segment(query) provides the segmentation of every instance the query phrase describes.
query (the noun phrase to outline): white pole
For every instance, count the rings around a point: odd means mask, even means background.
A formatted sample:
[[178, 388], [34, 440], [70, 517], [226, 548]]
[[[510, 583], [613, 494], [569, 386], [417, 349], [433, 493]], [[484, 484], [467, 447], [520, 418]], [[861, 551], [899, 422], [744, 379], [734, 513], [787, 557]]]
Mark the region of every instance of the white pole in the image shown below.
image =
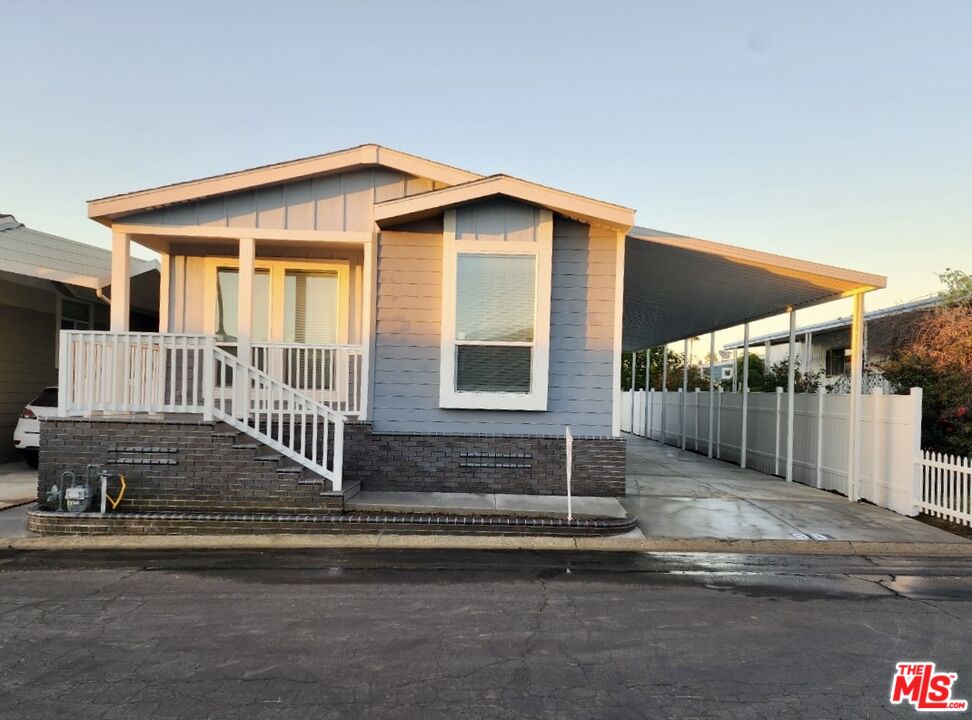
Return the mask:
[[686, 450], [687, 400], [689, 355], [689, 342], [687, 338], [683, 341], [683, 374], [681, 404], [681, 449]]
[[650, 437], [651, 421], [650, 415], [648, 413], [648, 402], [650, 383], [650, 371], [651, 349], [650, 347], [645, 350], [646, 361], [645, 378], [645, 430], [644, 435], [646, 438]]
[[818, 389], [817, 393], [818, 397], [817, 414], [817, 436], [816, 459], [816, 474], [815, 485], [818, 489], [822, 488], [822, 472], [823, 450], [823, 419], [824, 399], [826, 392], [825, 386], [821, 385]]
[[774, 466], [773, 474], [779, 477], [780, 440], [781, 422], [781, 400], [783, 391], [782, 387], [777, 386], [775, 390], [776, 399], [775, 426]]
[[732, 392], [738, 392], [738, 374], [737, 370], [738, 362], [738, 348], [733, 348], [732, 378]]
[[851, 376], [848, 465], [848, 501], [855, 502], [858, 496], [858, 484], [861, 453], [861, 423], [863, 360], [863, 335], [864, 293], [858, 292], [853, 295], [853, 306], [851, 336]]
[[569, 521], [573, 520], [572, 515], [572, 492], [571, 488], [572, 466], [572, 436], [569, 425], [565, 427], [566, 457], [567, 501], [567, 518]]
[[714, 332], [710, 332], [710, 352], [709, 375], [708, 421], [708, 448], [707, 457], [713, 458], [713, 424], [714, 402], [714, 370], [715, 348], [715, 341]]
[[749, 381], [749, 339], [750, 329], [748, 321], [744, 326], [743, 370], [742, 386], [741, 423], [741, 451], [739, 463], [741, 468], [746, 469], [747, 460], [748, 405]]
[[795, 310], [791, 307], [789, 311], [789, 320], [788, 375], [787, 435], [786, 466], [786, 481], [793, 482], [794, 421], [795, 415], [795, 366], [796, 362], [795, 345], [796, 319]]
[[667, 382], [668, 358], [668, 345], [662, 346], [662, 395], [661, 418], [661, 440], [662, 444], [666, 444], [667, 438]]
[[694, 447], [695, 453], [699, 451], [700, 410], [700, 401], [701, 393], [700, 388], [696, 387], [695, 390], [695, 420], [694, 443]]
[[716, 441], [715, 450], [717, 459], [721, 459], [721, 416], [722, 412], [723, 388], [720, 386], [718, 390], [718, 411], [716, 417]]
[[913, 459], [912, 476], [912, 499], [914, 504], [912, 508], [912, 515], [918, 515], [921, 510], [918, 504], [923, 498], [923, 466], [918, 462], [922, 457], [921, 439], [922, 407], [923, 389], [919, 387], [910, 388], [912, 435], [912, 455]]
[[629, 432], [633, 435], [635, 434], [634, 419], [635, 415], [634, 408], [635, 403], [636, 369], [636, 365], [637, 355], [636, 351], [632, 351], [631, 356], [631, 370], [630, 375], [631, 379], [630, 396], [630, 403], [629, 416], [630, 420], [629, 427]]

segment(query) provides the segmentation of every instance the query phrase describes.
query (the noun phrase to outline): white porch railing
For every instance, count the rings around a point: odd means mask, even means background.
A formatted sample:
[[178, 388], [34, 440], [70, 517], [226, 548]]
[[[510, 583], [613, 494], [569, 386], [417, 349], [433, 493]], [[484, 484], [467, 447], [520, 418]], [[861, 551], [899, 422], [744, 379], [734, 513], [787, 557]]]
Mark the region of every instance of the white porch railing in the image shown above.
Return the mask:
[[202, 413], [204, 417], [221, 419], [331, 481], [334, 490], [341, 490], [344, 414], [217, 347], [213, 337], [202, 335], [61, 331], [59, 354], [59, 416], [97, 412], [120, 413], [145, 412], [168, 413]]
[[252, 365], [277, 380], [296, 389], [305, 395], [346, 415], [360, 415], [362, 375], [362, 346], [336, 345], [311, 345], [292, 343], [252, 343]]

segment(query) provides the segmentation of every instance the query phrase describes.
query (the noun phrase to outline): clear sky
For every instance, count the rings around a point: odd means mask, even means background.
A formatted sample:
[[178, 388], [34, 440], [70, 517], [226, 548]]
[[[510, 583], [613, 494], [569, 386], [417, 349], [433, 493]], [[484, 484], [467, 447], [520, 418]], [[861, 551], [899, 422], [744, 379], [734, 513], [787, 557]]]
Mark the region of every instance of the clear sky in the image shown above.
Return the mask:
[[[868, 296], [868, 308], [892, 305], [938, 289], [936, 272], [950, 266], [972, 272], [972, 2], [721, 2], [419, 2], [244, 2], [0, 0], [2, 39], [0, 43], [0, 209], [36, 228], [107, 247], [108, 230], [85, 218], [86, 199], [375, 142], [483, 173], [503, 172], [637, 208], [641, 225], [888, 275], [888, 289]], [[800, 313], [801, 324], [849, 312], [848, 300]], [[784, 321], [763, 321], [753, 332], [782, 328]]]

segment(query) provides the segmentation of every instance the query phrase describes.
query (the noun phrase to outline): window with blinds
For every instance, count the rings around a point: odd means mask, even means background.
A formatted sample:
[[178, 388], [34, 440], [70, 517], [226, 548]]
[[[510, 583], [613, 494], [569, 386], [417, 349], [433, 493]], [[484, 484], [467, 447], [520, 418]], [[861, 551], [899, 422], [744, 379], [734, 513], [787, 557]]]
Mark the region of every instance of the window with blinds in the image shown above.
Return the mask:
[[456, 369], [455, 388], [457, 392], [530, 393], [534, 338], [536, 283], [536, 259], [535, 255], [459, 254], [456, 259]]
[[285, 323], [284, 342], [316, 344], [337, 344], [339, 297], [339, 282], [337, 273], [320, 271], [301, 271], [289, 270], [285, 272], [284, 287]]

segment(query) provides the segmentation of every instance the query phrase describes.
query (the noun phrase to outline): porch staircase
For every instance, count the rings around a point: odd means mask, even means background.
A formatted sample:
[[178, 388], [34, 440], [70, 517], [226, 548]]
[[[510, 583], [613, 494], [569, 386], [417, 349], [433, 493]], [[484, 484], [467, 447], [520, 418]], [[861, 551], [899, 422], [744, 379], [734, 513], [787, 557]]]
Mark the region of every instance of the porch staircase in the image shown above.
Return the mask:
[[106, 468], [138, 479], [129, 484], [124, 507], [132, 512], [275, 513], [314, 513], [343, 511], [344, 502], [358, 492], [359, 483], [348, 483], [340, 490], [335, 490], [330, 480], [277, 452], [251, 435], [215, 419], [210, 423], [197, 423], [192, 431], [158, 434], [166, 439], [162, 445], [119, 444], [110, 448], [106, 460]]
[[276, 463], [276, 469], [305, 485], [317, 484], [325, 492], [344, 493], [343, 468], [344, 414], [274, 376], [216, 346], [213, 336], [180, 334], [115, 333], [62, 331], [59, 370], [59, 415], [96, 412], [113, 413], [178, 413], [201, 414], [206, 421], [219, 421], [249, 439], [234, 443], [240, 452], [255, 450], [253, 462]]

